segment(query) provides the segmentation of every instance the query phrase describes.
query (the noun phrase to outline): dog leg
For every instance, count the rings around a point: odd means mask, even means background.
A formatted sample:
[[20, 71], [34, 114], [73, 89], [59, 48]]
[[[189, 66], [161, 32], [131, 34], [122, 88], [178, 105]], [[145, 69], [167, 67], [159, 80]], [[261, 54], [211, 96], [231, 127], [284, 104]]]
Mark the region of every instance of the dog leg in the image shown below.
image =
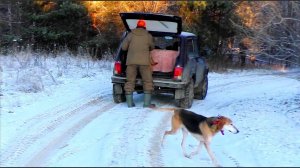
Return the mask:
[[166, 135], [171, 135], [175, 134], [180, 127], [181, 124], [179, 120], [178, 121], [178, 117], [175, 117], [173, 114], [171, 122], [172, 127], [170, 131], [165, 131], [165, 132], [161, 141], [161, 146], [163, 146], [164, 140]]
[[173, 134], [174, 134], [176, 133], [172, 130], [168, 131], [165, 131], [165, 132], [161, 141], [161, 146], [163, 147], [164, 140], [166, 135]]
[[199, 153], [201, 150], [201, 146], [202, 148], [203, 143], [204, 142], [200, 141], [198, 146], [197, 147], [195, 151], [191, 152], [188, 156], [188, 158], [190, 158], [195, 155]]
[[185, 145], [185, 141], [188, 134], [187, 129], [186, 131], [183, 127], [182, 130], [183, 136], [182, 140], [181, 145], [183, 153], [185, 157], [188, 157], [187, 153], [186, 155]]
[[161, 146], [163, 146], [164, 140], [166, 135], [172, 135], [176, 133], [178, 128], [177, 129], [171, 128], [173, 129], [169, 131], [165, 131], [165, 132], [161, 141]]
[[218, 163], [210, 147], [210, 143], [208, 142], [204, 142], [205, 147], [210, 157], [213, 162], [213, 164], [217, 167], [221, 167]]

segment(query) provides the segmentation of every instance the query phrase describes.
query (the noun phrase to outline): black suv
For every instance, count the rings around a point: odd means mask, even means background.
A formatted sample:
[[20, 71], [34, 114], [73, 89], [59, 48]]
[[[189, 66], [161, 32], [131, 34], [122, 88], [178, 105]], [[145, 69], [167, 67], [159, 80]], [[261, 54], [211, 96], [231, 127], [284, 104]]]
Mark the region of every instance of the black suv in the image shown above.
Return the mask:
[[[136, 24], [139, 19], [145, 19], [147, 30], [154, 36], [155, 49], [151, 51], [151, 55], [154, 61], [158, 63], [157, 65], [153, 66], [153, 70], [154, 94], [163, 93], [170, 93], [174, 95], [175, 101], [177, 106], [183, 108], [191, 108], [194, 99], [202, 100], [206, 97], [208, 86], [208, 77], [207, 77], [209, 69], [204, 59], [200, 54], [198, 40], [196, 35], [188, 32], [182, 32], [182, 22], [181, 17], [170, 15], [147, 13], [119, 13], [127, 30], [127, 31], [123, 33], [119, 48], [115, 57], [115, 60], [113, 76], [111, 77], [113, 85], [113, 98], [115, 103], [126, 102], [125, 96], [124, 85], [126, 81], [126, 62], [127, 52], [121, 51], [121, 46], [122, 42], [128, 33], [129, 32], [136, 27]], [[136, 83], [135, 90], [138, 94], [143, 92], [142, 81], [140, 76], [138, 73]]]

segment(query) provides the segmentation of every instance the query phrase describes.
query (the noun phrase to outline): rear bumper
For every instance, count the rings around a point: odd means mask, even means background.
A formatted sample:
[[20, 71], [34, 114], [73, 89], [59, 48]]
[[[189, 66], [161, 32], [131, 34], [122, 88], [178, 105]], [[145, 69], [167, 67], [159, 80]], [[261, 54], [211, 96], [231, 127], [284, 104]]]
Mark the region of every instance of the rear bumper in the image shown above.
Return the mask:
[[[185, 87], [187, 83], [179, 81], [177, 81], [170, 79], [154, 79], [153, 82], [154, 86], [157, 87], [175, 88], [181, 89]], [[125, 84], [126, 80], [126, 78], [125, 77], [113, 76], [111, 77], [112, 83]], [[138, 85], [142, 86], [142, 80], [140, 79], [136, 79], [136, 85]]]

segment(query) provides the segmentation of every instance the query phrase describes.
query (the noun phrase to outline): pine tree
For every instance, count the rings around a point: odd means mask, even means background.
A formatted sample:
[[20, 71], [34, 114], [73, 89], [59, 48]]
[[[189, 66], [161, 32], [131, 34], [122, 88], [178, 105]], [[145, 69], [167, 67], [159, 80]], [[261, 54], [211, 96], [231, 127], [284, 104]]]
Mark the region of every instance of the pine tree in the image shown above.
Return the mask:
[[66, 46], [71, 49], [75, 50], [82, 42], [88, 39], [88, 33], [90, 26], [90, 19], [88, 15], [87, 9], [82, 5], [75, 1], [71, 0], [42, 1], [37, 1], [31, 0], [23, 3], [23, 8], [24, 16], [28, 21], [24, 26], [24, 31], [23, 38], [33, 43], [37, 46], [50, 48], [50, 49], [54, 46]]

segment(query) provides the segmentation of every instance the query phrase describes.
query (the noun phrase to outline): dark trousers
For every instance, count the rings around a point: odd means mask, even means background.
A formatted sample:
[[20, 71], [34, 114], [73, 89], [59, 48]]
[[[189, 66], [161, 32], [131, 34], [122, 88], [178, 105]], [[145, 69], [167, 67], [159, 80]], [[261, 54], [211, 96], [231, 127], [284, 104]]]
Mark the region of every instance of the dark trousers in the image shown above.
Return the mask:
[[153, 91], [153, 85], [152, 70], [150, 65], [127, 65], [126, 73], [127, 79], [127, 80], [124, 87], [125, 92], [133, 92], [135, 87], [137, 72], [138, 70], [140, 73], [142, 78], [143, 86], [143, 90], [146, 91], [150, 92]]

